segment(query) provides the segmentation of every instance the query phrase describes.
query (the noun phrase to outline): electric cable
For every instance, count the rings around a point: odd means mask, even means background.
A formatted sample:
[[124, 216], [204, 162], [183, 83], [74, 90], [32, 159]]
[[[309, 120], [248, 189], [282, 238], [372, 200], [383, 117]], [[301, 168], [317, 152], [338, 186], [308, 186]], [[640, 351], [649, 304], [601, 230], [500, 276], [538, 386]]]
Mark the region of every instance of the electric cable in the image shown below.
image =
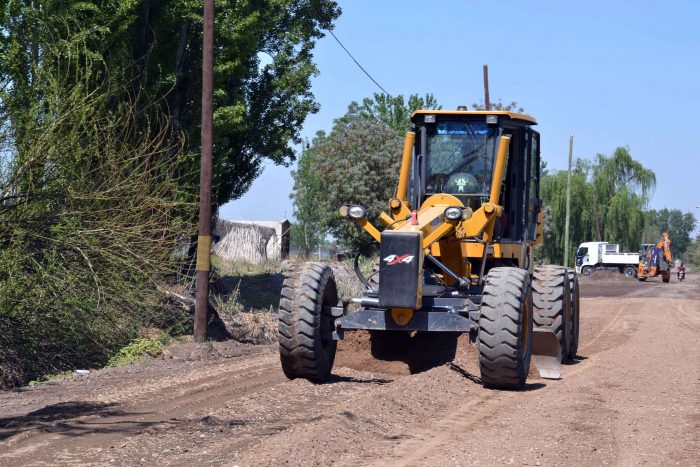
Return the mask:
[[386, 91], [370, 74], [357, 60], [344, 45], [333, 32], [329, 29], [327, 29], [328, 33], [332, 36], [348, 55], [355, 63], [373, 83], [383, 91], [387, 96], [392, 97], [391, 94]]

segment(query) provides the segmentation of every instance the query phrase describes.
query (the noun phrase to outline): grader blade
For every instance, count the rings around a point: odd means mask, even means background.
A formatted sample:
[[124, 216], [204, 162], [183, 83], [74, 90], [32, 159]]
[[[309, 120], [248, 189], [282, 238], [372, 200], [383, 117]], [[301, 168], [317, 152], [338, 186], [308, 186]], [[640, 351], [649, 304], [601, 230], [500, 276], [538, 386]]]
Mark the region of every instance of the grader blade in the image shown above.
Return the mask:
[[562, 357], [560, 345], [555, 333], [550, 330], [535, 328], [533, 331], [533, 337], [532, 354], [539, 371], [540, 377], [547, 379], [560, 379], [561, 375], [561, 365]]

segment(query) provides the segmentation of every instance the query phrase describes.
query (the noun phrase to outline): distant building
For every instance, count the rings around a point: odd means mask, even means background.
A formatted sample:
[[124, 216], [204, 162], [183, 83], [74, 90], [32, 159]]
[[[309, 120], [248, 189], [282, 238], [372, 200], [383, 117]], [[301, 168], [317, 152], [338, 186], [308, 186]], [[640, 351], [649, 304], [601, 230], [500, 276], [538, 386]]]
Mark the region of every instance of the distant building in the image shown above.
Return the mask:
[[272, 221], [234, 221], [219, 219], [213, 230], [213, 253], [224, 259], [245, 261], [253, 263], [260, 263], [270, 260], [286, 259], [289, 255], [290, 241], [290, 229], [291, 225], [288, 220]]

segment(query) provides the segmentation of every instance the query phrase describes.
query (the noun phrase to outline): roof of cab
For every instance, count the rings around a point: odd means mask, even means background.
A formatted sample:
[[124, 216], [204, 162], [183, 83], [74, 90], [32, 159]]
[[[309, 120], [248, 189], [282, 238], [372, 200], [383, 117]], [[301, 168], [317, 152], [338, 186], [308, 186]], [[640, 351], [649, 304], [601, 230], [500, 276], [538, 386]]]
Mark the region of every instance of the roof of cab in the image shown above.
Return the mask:
[[537, 121], [532, 116], [515, 112], [505, 111], [488, 111], [484, 110], [474, 111], [450, 110], [416, 110], [412, 116], [412, 120], [417, 115], [431, 114], [432, 115], [501, 115], [516, 120], [521, 120], [533, 125], [537, 125]]

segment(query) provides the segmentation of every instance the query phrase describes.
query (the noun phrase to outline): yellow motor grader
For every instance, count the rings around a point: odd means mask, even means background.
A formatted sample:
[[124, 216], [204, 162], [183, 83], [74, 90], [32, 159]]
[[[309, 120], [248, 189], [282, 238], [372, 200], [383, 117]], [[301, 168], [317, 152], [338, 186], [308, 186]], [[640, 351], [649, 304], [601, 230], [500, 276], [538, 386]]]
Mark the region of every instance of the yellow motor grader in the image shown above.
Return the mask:
[[[367, 288], [363, 296], [339, 299], [333, 272], [327, 264], [309, 262], [293, 270], [285, 279], [279, 310], [279, 346], [282, 368], [288, 378], [303, 378], [320, 382], [330, 377], [338, 341], [349, 331], [370, 330], [373, 338], [410, 333], [466, 333], [478, 348], [481, 381], [487, 386], [508, 389], [524, 387], [533, 354], [542, 378], [560, 378], [560, 362], [577, 355], [579, 314], [578, 283], [574, 270], [556, 266], [534, 266], [534, 248], [542, 242], [542, 208], [539, 196], [540, 174], [540, 135], [533, 128], [537, 121], [527, 115], [503, 111], [468, 111], [462, 108], [455, 111], [423, 110], [413, 113], [411, 130], [407, 132], [396, 196], [388, 201], [387, 212], [380, 215], [381, 229], [371, 223], [363, 206], [350, 204], [340, 207], [340, 214], [362, 227], [379, 246], [378, 277], [373, 282], [354, 269]], [[387, 340], [395, 345], [410, 345], [410, 341]]]

